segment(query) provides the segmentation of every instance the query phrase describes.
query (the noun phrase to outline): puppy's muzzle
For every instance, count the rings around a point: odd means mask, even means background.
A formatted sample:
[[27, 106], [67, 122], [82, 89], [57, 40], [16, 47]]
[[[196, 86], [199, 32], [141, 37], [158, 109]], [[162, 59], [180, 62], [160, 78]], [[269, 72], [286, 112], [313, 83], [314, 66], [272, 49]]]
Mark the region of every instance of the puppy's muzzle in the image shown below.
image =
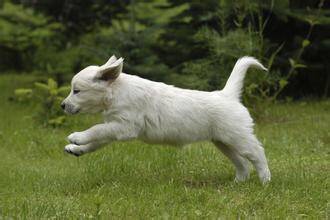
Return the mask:
[[71, 104], [66, 103], [63, 101], [60, 106], [61, 106], [62, 110], [63, 109], [65, 113], [70, 114], [75, 114], [79, 113], [80, 109], [75, 107]]
[[61, 104], [61, 107], [64, 111], [65, 109], [65, 103], [63, 101]]

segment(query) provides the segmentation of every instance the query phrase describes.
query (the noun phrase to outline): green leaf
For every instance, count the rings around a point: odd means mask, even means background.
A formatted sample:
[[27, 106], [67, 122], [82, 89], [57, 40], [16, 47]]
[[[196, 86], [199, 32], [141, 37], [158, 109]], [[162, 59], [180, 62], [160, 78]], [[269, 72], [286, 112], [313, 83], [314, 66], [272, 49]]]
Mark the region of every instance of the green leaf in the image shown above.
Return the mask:
[[307, 66], [303, 64], [297, 64], [296, 63], [295, 68], [307, 68]]
[[61, 95], [68, 95], [66, 94], [70, 93], [71, 87], [69, 86], [63, 86], [58, 89], [58, 94]]
[[55, 88], [51, 89], [50, 90], [50, 95], [56, 97], [58, 94], [58, 90]]
[[31, 90], [33, 89], [29, 89], [21, 88], [20, 89], [16, 89], [14, 92], [15, 96], [16, 97], [18, 101], [24, 101], [32, 98], [33, 91]]
[[295, 61], [291, 58], [289, 58], [289, 60], [291, 67], [295, 67]]
[[280, 89], [284, 88], [288, 83], [288, 81], [284, 79], [282, 79], [279, 81], [279, 85]]
[[63, 98], [61, 97], [56, 97], [54, 103], [57, 104], [61, 103], [63, 100]]
[[302, 46], [304, 48], [310, 45], [310, 41], [308, 39], [305, 39], [304, 41], [303, 39]]
[[65, 116], [60, 116], [49, 120], [48, 123], [49, 124], [54, 126], [58, 126], [62, 125], [65, 121]]
[[15, 95], [20, 96], [22, 96], [23, 94], [23, 96], [32, 94], [32, 89], [19, 88], [21, 89], [17, 89], [14, 91]]
[[34, 84], [36, 88], [41, 90], [45, 92], [49, 92], [49, 90], [50, 90], [48, 85], [43, 83], [35, 82]]
[[48, 80], [48, 85], [50, 89], [50, 90], [55, 89], [57, 89], [58, 86], [56, 81], [54, 79], [50, 78]]

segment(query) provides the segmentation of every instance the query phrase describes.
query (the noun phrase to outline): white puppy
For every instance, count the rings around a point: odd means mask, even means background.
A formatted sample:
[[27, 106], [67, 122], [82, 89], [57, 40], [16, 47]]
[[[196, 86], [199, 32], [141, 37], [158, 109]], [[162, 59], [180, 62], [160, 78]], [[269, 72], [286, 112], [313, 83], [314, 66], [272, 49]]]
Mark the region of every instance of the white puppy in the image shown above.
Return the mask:
[[232, 161], [236, 168], [236, 181], [245, 181], [249, 176], [249, 160], [254, 165], [262, 183], [269, 182], [271, 177], [263, 147], [254, 134], [253, 129], [253, 121], [248, 111], [240, 102], [240, 98], [244, 79], [247, 69], [251, 66], [266, 70], [257, 60], [251, 57], [244, 57], [238, 60], [223, 90], [211, 92], [199, 91], [178, 88], [158, 82], [148, 80], [132, 75], [122, 73], [123, 59], [112, 56], [103, 66], [90, 66], [84, 69], [74, 76], [72, 80], [72, 89], [69, 95], [62, 103], [62, 108], [69, 114], [103, 112], [105, 120], [103, 124], [98, 124], [82, 132], [75, 132], [68, 136], [70, 144], [65, 147], [65, 151], [77, 156], [94, 151], [104, 144], [112, 141], [138, 139], [151, 143], [182, 145], [194, 142], [207, 140], [212, 142]]

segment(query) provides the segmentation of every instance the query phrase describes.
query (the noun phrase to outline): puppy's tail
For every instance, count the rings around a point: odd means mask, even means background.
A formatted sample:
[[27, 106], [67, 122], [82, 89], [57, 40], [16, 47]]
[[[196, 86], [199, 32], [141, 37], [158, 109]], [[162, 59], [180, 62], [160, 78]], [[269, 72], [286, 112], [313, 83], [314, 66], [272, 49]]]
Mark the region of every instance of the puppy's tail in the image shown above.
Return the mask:
[[227, 81], [225, 86], [222, 92], [226, 95], [232, 98], [239, 100], [241, 96], [243, 84], [243, 81], [247, 71], [250, 66], [267, 71], [267, 70], [258, 60], [253, 57], [246, 56], [239, 59], [238, 60], [235, 65], [228, 80]]

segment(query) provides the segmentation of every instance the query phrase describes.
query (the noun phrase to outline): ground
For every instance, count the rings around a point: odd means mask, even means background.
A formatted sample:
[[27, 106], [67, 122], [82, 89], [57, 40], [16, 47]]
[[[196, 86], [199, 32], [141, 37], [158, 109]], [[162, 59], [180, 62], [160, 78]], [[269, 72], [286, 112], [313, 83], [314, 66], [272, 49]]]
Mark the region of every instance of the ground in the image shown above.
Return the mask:
[[77, 158], [64, 153], [63, 149], [66, 144], [66, 136], [75, 130], [82, 130], [93, 124], [93, 120], [100, 120], [100, 116], [73, 116], [70, 126], [63, 128], [46, 128], [35, 122], [31, 116], [35, 108], [33, 105], [16, 103], [9, 100], [15, 88], [28, 85], [35, 79], [22, 75], [0, 76], [0, 144], [0, 219], [10, 217], [27, 219], [50, 218], [66, 219], [79, 218], [99, 218], [106, 219], [110, 217], [123, 219], [170, 218], [237, 218], [242, 217], [275, 218], [306, 218], [325, 219], [329, 218], [330, 129], [330, 100], [310, 101], [276, 104], [265, 107], [258, 117], [256, 128], [257, 135], [265, 147], [272, 175], [272, 182], [265, 186], [261, 186], [254, 170], [250, 180], [241, 184], [234, 183], [234, 167], [211, 143], [197, 143], [180, 149], [167, 146], [154, 146], [135, 141], [131, 142], [116, 143], [97, 152]]

